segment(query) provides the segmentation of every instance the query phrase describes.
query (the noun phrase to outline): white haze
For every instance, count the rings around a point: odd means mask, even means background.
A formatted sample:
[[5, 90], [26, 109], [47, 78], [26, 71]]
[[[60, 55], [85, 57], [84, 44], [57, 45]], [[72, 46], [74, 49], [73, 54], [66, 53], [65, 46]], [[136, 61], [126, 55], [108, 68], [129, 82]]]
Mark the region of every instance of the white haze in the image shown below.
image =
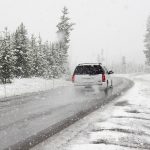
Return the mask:
[[97, 54], [101, 55], [101, 50], [104, 49], [104, 55], [105, 63], [112, 63], [121, 62], [122, 56], [125, 56], [128, 62], [140, 63], [144, 63], [144, 56], [143, 52], [144, 48], [144, 42], [143, 44], [145, 34], [147, 17], [150, 15], [150, 0], [4, 0], [0, 0], [1, 3], [0, 8], [0, 16], [1, 20], [0, 31], [2, 31], [6, 25], [11, 32], [15, 30], [18, 25], [23, 22], [28, 30], [29, 33], [41, 34], [43, 40], [55, 41], [56, 37], [56, 29], [57, 31], [56, 25], [60, 19], [61, 11], [64, 6], [68, 7], [70, 14], [71, 21], [75, 23], [74, 29], [71, 34], [71, 45], [69, 51], [69, 59], [71, 62], [71, 66], [81, 62], [93, 62], [97, 61]]

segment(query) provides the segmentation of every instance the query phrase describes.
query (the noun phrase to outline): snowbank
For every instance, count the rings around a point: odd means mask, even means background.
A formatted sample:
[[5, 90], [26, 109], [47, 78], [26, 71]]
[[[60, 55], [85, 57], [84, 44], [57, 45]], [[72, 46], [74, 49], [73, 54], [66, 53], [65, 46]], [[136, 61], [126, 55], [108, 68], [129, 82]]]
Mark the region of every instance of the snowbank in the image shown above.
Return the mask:
[[10, 84], [3, 85], [2, 83], [0, 86], [0, 98], [2, 98], [12, 96], [20, 95], [22, 94], [35, 92], [48, 90], [54, 88], [56, 88], [62, 86], [69, 86], [73, 84], [69, 81], [63, 80], [65, 79], [60, 79], [48, 80], [40, 78], [35, 77], [33, 78], [28, 78], [18, 79], [14, 79], [12, 83]]

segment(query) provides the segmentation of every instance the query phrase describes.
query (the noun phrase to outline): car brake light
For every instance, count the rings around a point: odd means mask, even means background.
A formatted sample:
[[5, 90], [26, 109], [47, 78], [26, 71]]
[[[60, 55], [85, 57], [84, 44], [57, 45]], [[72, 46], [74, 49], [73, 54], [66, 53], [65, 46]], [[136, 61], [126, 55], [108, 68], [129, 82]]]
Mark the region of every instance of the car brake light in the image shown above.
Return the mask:
[[105, 74], [102, 74], [102, 82], [105, 82], [106, 79]]
[[72, 82], [76, 81], [75, 80], [75, 75], [73, 75], [72, 78]]

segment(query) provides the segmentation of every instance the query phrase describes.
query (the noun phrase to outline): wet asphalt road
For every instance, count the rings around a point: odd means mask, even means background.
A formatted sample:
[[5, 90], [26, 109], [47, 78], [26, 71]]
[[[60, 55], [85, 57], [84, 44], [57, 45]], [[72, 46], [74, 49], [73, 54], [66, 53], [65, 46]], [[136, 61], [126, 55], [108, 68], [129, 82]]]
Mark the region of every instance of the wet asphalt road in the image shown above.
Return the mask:
[[[10, 98], [6, 101], [0, 102], [0, 150], [6, 149], [12, 146], [13, 149], [17, 149], [19, 143], [28, 139], [28, 142], [30, 142], [30, 140], [33, 136], [34, 138], [41, 133], [46, 129], [50, 127], [55, 127], [56, 124], [72, 116], [74, 116], [80, 112], [85, 112], [91, 108], [95, 108], [93, 110], [101, 106], [111, 100], [111, 96], [115, 95], [117, 96], [125, 87], [129, 86], [130, 82], [126, 79], [116, 78], [114, 80], [114, 85], [113, 89], [108, 89], [107, 91], [96, 86], [92, 88], [75, 87], [73, 86], [65, 87], [61, 87], [47, 91], [38, 93], [34, 93], [33, 95], [23, 96], [16, 97]], [[29, 149], [27, 145], [27, 147], [21, 148], [19, 149]], [[37, 141], [41, 141], [38, 138]], [[12, 145], [17, 144], [14, 146]], [[32, 148], [32, 142], [31, 145]]]

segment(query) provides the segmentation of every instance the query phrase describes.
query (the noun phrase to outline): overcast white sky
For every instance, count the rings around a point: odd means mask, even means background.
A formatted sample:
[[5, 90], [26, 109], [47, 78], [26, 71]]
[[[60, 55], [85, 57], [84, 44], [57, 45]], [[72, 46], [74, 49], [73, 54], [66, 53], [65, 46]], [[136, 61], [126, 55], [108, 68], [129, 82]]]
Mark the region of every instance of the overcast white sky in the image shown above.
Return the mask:
[[145, 33], [147, 17], [150, 15], [150, 0], [0, 0], [0, 31], [2, 31], [6, 25], [11, 32], [15, 30], [18, 25], [22, 22], [24, 23], [30, 34], [34, 32], [37, 36], [39, 32], [44, 40], [54, 41], [56, 36], [55, 34], [56, 30], [56, 24], [58, 23], [61, 13], [62, 7], [67, 6], [70, 13], [69, 15], [71, 19], [76, 25], [74, 26], [74, 30], [71, 35], [71, 46], [69, 50], [70, 59], [72, 64], [83, 62], [93, 62], [97, 60], [97, 55], [101, 53], [101, 49], [105, 50], [104, 51], [104, 55], [106, 63], [113, 62], [121, 62], [122, 56], [126, 56], [127, 61], [132, 61], [138, 63], [144, 63], [144, 53], [143, 55], [144, 44], [143, 42]]

